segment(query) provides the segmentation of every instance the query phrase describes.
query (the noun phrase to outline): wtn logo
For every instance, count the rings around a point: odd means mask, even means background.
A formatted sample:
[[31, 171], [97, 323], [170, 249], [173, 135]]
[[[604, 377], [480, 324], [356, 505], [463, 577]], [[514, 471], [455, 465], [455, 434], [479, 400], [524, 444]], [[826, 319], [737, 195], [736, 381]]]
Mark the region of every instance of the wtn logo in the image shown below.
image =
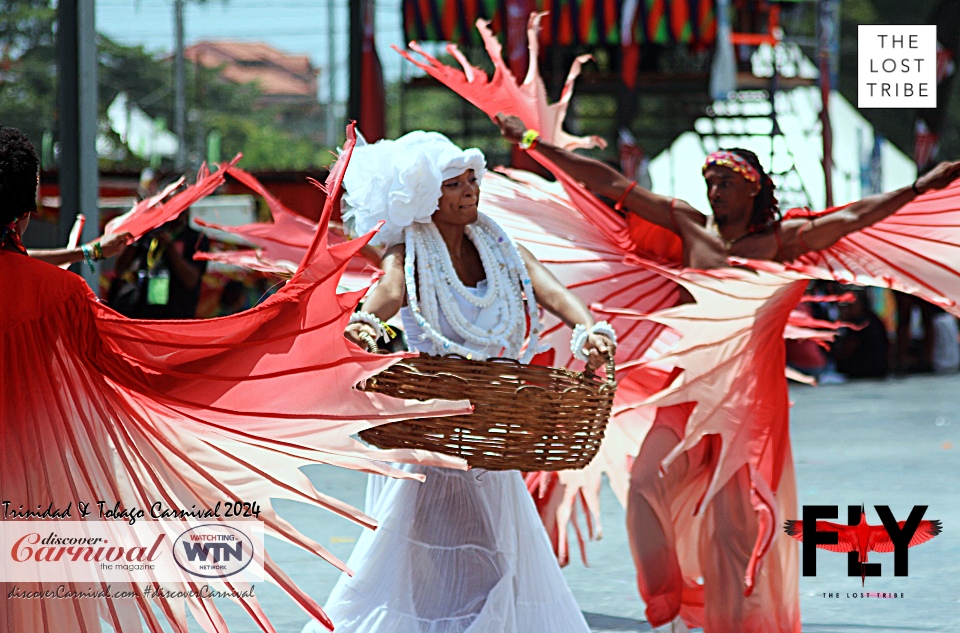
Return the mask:
[[860, 575], [863, 586], [866, 576], [881, 576], [881, 567], [880, 563], [868, 563], [868, 552], [894, 552], [894, 576], [908, 576], [908, 548], [928, 541], [941, 532], [941, 525], [939, 520], [921, 520], [928, 506], [914, 506], [906, 521], [897, 521], [887, 505], [874, 506], [883, 525], [867, 525], [864, 506], [848, 506], [848, 525], [818, 520], [822, 518], [838, 518], [838, 506], [804, 505], [802, 521], [787, 520], [784, 526], [785, 532], [805, 544], [802, 557], [803, 576], [816, 576], [816, 547], [835, 552], [848, 553], [848, 576]]
[[217, 563], [224, 561], [229, 561], [232, 559], [243, 560], [243, 541], [238, 541], [232, 547], [226, 543], [198, 543], [181, 541], [187, 558], [191, 562], [203, 561]]
[[248, 567], [256, 557], [257, 551], [249, 535], [237, 528], [226, 524], [204, 524], [189, 529], [182, 533], [174, 543], [173, 552], [174, 560], [178, 566], [190, 575], [206, 578], [223, 578], [239, 573]]

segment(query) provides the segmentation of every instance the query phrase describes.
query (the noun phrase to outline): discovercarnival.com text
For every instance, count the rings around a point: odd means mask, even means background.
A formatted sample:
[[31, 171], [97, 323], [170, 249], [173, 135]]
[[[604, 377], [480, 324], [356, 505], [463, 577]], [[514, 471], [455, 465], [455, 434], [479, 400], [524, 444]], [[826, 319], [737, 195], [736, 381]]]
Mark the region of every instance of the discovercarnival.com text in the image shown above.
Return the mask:
[[245, 590], [220, 590], [204, 585], [196, 589], [172, 589], [148, 585], [137, 587], [113, 590], [111, 585], [79, 588], [61, 584], [55, 587], [48, 587], [41, 589], [32, 588], [27, 589], [14, 585], [7, 595], [7, 599], [118, 599], [142, 597], [147, 598], [164, 598], [169, 599], [195, 597], [200, 599], [221, 598], [247, 598], [254, 597], [254, 587], [252, 586]]

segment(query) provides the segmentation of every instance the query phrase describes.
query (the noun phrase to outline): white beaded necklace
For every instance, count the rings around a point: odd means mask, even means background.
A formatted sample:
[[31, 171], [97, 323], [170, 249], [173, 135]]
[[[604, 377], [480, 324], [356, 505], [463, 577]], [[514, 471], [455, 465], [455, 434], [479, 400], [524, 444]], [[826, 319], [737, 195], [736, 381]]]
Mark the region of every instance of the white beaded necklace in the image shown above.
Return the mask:
[[[526, 294], [526, 310], [531, 326], [530, 339], [520, 361], [528, 362], [537, 351], [539, 336], [543, 329], [530, 278], [519, 251], [500, 226], [486, 215], [480, 213], [476, 222], [465, 227], [465, 235], [477, 248], [486, 276], [487, 290], [480, 296], [464, 285], [457, 274], [445, 242], [434, 223], [415, 223], [405, 229], [406, 254], [404, 268], [409, 310], [426, 337], [434, 342], [443, 353], [458, 354], [469, 359], [485, 360], [489, 349], [499, 346], [503, 357], [517, 358], [523, 345], [526, 326], [523, 295]], [[481, 329], [463, 314], [455, 297], [460, 297], [470, 304], [481, 309], [495, 306], [499, 313], [496, 326], [489, 329]], [[464, 340], [464, 344], [454, 343], [437, 329], [441, 312], [453, 331]], [[418, 281], [421, 292], [418, 299]]]

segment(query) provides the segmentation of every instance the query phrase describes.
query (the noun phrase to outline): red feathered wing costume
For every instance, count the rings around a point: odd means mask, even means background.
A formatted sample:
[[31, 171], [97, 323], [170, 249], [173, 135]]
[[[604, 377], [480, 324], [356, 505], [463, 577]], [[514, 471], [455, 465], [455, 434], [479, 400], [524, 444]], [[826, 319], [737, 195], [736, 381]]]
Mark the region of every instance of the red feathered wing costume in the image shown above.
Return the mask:
[[[562, 563], [568, 559], [566, 530], [579, 500], [584, 507], [589, 532], [593, 534], [598, 513], [600, 477], [605, 471], [616, 494], [626, 506], [632, 466], [651, 428], [669, 429], [682, 440], [658, 463], [670, 494], [656, 510], [678, 568], [653, 571], [657, 586], [639, 574], [650, 621], [660, 625], [679, 610], [688, 623], [722, 630], [726, 621], [736, 617], [742, 630], [799, 631], [797, 547], [776, 528], [783, 517], [795, 515], [796, 499], [789, 431], [783, 338], [825, 338], [824, 324], [814, 323], [793, 311], [810, 277], [892, 287], [917, 294], [957, 313], [960, 279], [956, 264], [960, 239], [960, 209], [957, 204], [958, 185], [917, 199], [883, 222], [845, 238], [828, 250], [805, 256], [787, 266], [762, 261], [738, 262], [741, 268], [707, 272], [681, 269], [678, 236], [631, 215], [624, 219], [596, 199], [575, 180], [533, 150], [532, 155], [555, 174], [559, 183], [549, 183], [530, 173], [509, 170], [484, 177], [481, 207], [619, 331], [619, 385], [613, 418], [597, 459], [583, 471], [529, 475], [527, 481]], [[411, 44], [427, 61], [407, 58], [491, 115], [501, 112], [519, 115], [551, 142], [566, 147], [587, 147], [600, 141], [567, 136], [560, 128], [579, 63], [573, 68], [559, 103], [548, 106], [534, 60], [524, 83], [519, 86], [500, 59], [500, 48], [484, 23], [478, 24], [496, 69], [492, 81], [451, 46], [464, 71], [449, 68]], [[568, 332], [548, 316], [545, 340], [554, 347], [553, 365], [571, 365]], [[710, 550], [747, 533], [751, 542], [733, 556]], [[725, 612], [724, 605], [750, 593], [749, 617]], [[714, 588], [715, 619], [706, 620], [702, 579]], [[265, 229], [262, 245], [283, 240], [280, 223]], [[679, 286], [684, 286], [697, 302], [678, 306]], [[794, 210], [787, 218], [811, 214]], [[531, 29], [531, 51], [537, 45]], [[572, 522], [582, 543], [578, 522]]]
[[[203, 321], [145, 321], [125, 319], [100, 303], [79, 277], [11, 251], [0, 251], [3, 309], [0, 320], [0, 497], [14, 508], [59, 507], [82, 500], [148, 509], [157, 500], [170, 508], [208, 508], [228, 499], [258, 501], [267, 533], [323, 558], [344, 570], [344, 564], [273, 512], [270, 498], [292, 499], [322, 507], [371, 528], [376, 523], [357, 510], [316, 490], [298, 467], [318, 462], [387, 475], [410, 476], [375, 460], [410, 460], [457, 467], [456, 461], [434, 455], [370, 450], [349, 436], [365, 428], [406, 417], [452, 414], [470, 410], [467, 402], [422, 403], [397, 400], [357, 391], [353, 386], [403, 357], [370, 355], [343, 339], [343, 330], [362, 292], [337, 295], [337, 283], [348, 262], [369, 237], [329, 248], [322, 229], [315, 236], [294, 276], [283, 289], [252, 310], [228, 317]], [[141, 631], [141, 617], [150, 631], [162, 631], [154, 605], [174, 630], [187, 631], [183, 599], [140, 598], [133, 600], [7, 600], [0, 614], [0, 628], [9, 631], [101, 631], [100, 617], [118, 631]], [[321, 609], [267, 557], [265, 574], [309, 614], [333, 628]], [[227, 631], [226, 624], [210, 600], [186, 599], [193, 615], [206, 631]], [[274, 630], [254, 597], [239, 602], [264, 631]], [[208, 180], [165, 207], [174, 217], [186, 207], [174, 208], [206, 187]], [[244, 590], [228, 580], [210, 583], [222, 589]], [[331, 195], [324, 213], [323, 226], [339, 196]]]
[[[777, 527], [796, 507], [786, 391], [784, 337], [826, 336], [793, 312], [810, 277], [891, 287], [916, 294], [959, 315], [960, 279], [960, 184], [922, 196], [882, 222], [846, 237], [829, 250], [804, 256], [789, 266], [742, 260], [738, 269], [695, 271], [680, 268], [680, 242], [677, 235], [632, 216], [622, 218], [586, 191], [580, 183], [534, 150], [529, 153], [557, 177], [559, 185], [510, 170], [511, 181], [490, 174], [483, 183], [483, 208], [619, 331], [617, 359], [620, 381], [613, 418], [596, 462], [582, 472], [530, 475], [527, 480], [563, 563], [567, 558], [565, 528], [578, 498], [595, 511], [601, 471], [606, 471], [619, 498], [626, 502], [631, 464], [652, 425], [674, 430], [682, 441], [658, 464], [670, 493], [657, 514], [679, 567], [646, 571], [656, 577], [656, 587], [639, 575], [650, 622], [659, 626], [680, 611], [687, 623], [721, 631], [730, 620], [743, 631], [799, 632], [797, 550]], [[449, 68], [411, 43], [424, 62], [401, 50], [403, 56], [493, 117], [497, 113], [518, 115], [548, 141], [565, 148], [586, 147], [597, 140], [572, 138], [560, 129], [580, 59], [574, 65], [559, 102], [548, 107], [536, 64], [536, 16], [530, 22], [531, 66], [521, 85], [502, 61], [499, 45], [483, 21], [477, 23], [495, 68], [492, 79], [468, 62], [454, 45], [447, 48], [464, 70]], [[738, 533], [754, 534], [752, 547], [730, 554], [712, 552]], [[747, 613], [726, 613], [724, 594], [747, 593]], [[558, 352], [557, 365], [570, 362], [565, 332], [551, 341]], [[714, 587], [713, 617], [705, 617], [703, 582]], [[694, 296], [696, 303], [675, 306], [680, 284]], [[810, 212], [791, 211], [788, 218]]]

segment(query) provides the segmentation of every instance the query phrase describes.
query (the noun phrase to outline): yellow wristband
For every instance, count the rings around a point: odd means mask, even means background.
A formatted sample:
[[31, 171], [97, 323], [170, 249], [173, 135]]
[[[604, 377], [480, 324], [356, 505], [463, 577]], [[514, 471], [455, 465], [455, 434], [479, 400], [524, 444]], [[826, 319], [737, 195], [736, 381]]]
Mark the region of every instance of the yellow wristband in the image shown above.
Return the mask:
[[538, 142], [540, 135], [535, 129], [527, 129], [522, 136], [519, 145], [520, 149], [525, 150], [529, 150], [534, 148]]

